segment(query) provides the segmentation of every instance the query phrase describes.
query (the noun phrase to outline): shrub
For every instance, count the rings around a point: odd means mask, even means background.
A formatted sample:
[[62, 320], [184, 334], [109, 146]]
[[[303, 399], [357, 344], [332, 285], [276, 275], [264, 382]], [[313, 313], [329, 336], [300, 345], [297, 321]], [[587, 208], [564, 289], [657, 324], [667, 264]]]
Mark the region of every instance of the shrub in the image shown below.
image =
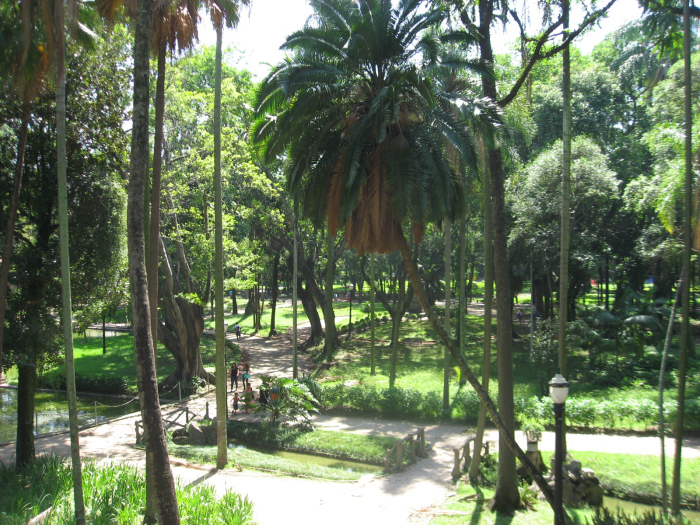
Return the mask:
[[566, 401], [566, 414], [569, 424], [575, 426], [591, 427], [595, 422], [598, 403], [592, 399], [580, 398], [573, 398]]
[[598, 507], [594, 517], [588, 523], [591, 525], [657, 525], [663, 523], [667, 523], [670, 525], [680, 525], [688, 522], [682, 517], [678, 517], [666, 516], [664, 517], [652, 510], [644, 512], [638, 516], [638, 514], [628, 515], [618, 508], [616, 514], [604, 507]]
[[440, 419], [442, 412], [442, 397], [437, 391], [429, 391], [424, 397], [422, 407], [422, 413], [425, 418], [430, 419]]
[[376, 389], [360, 386], [354, 386], [345, 389], [345, 405], [349, 407], [358, 409], [362, 411], [370, 412], [377, 411], [380, 405], [380, 396]]
[[481, 403], [481, 402], [476, 393], [472, 390], [468, 390], [462, 389], [455, 397], [455, 404], [463, 410], [464, 418], [468, 421], [477, 421]]
[[338, 407], [343, 405], [344, 401], [345, 387], [341, 384], [323, 388], [322, 401], [323, 405], [328, 408]]
[[310, 375], [306, 375], [302, 374], [298, 380], [299, 383], [305, 385], [314, 398], [322, 405], [324, 404], [324, 391], [321, 385], [314, 379]]
[[419, 391], [409, 388], [392, 387], [387, 389], [382, 389], [380, 393], [381, 397], [380, 402], [380, 406], [383, 413], [394, 415], [410, 415], [418, 413], [422, 399], [422, 395]]

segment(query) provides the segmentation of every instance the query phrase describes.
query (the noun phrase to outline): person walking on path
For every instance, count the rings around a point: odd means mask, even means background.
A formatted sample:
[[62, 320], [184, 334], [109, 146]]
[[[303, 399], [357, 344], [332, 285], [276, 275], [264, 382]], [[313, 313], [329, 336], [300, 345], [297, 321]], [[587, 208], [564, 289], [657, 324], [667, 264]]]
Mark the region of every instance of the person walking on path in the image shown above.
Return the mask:
[[239, 369], [237, 363], [233, 362], [231, 368], [230, 372], [231, 378], [231, 391], [235, 390], [234, 389], [234, 382], [235, 384], [235, 388], [238, 389], [238, 381]]
[[244, 367], [242, 371], [243, 373], [243, 384], [244, 388], [250, 386], [250, 366], [248, 363], [244, 363], [243, 366]]

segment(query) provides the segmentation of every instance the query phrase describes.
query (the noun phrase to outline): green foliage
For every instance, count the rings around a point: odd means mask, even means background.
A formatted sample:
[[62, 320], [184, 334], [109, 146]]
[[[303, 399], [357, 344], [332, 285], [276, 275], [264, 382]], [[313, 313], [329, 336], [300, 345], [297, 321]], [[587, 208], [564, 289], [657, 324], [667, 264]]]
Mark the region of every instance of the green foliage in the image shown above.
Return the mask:
[[[42, 456], [21, 470], [0, 463], [0, 522], [8, 525], [23, 524], [47, 508], [52, 507], [51, 524], [66, 525], [75, 522], [73, 507], [72, 480], [70, 464], [54, 456]], [[135, 467], [121, 464], [99, 464], [88, 460], [83, 467], [83, 484], [87, 522], [96, 525], [106, 525], [116, 523], [136, 523], [142, 521], [146, 495], [144, 474]], [[206, 484], [178, 487], [177, 496], [181, 519], [198, 523], [214, 523], [224, 525], [243, 525], [252, 522], [252, 503], [229, 490], [219, 500], [214, 488]]]
[[639, 515], [636, 514], [628, 515], [619, 508], [615, 513], [606, 508], [597, 508], [594, 517], [586, 523], [593, 525], [661, 525], [665, 524], [674, 525], [681, 525], [688, 522], [681, 517], [665, 516], [665, 517], [653, 510], [646, 511]]
[[[288, 418], [305, 426], [312, 427], [311, 413], [316, 411], [319, 403], [306, 385], [290, 378], [261, 375], [260, 378], [262, 383], [261, 391], [266, 393], [271, 397], [267, 403], [258, 402], [254, 410], [255, 413], [264, 414], [268, 422], [275, 424], [283, 417]], [[277, 400], [272, 400], [273, 389], [276, 389]]]

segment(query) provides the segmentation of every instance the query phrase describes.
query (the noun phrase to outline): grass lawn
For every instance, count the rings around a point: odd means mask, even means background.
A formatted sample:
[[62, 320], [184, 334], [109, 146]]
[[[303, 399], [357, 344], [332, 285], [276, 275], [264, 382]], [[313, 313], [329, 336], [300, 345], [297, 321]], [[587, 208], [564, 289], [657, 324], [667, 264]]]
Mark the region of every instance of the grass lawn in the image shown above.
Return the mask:
[[[132, 335], [118, 335], [107, 339], [107, 353], [103, 355], [102, 344], [102, 337], [87, 337], [77, 336], [74, 340], [75, 369], [76, 375], [90, 376], [99, 374], [126, 378], [128, 391], [132, 394], [137, 394], [136, 375]], [[165, 379], [176, 368], [174, 359], [164, 346], [158, 344], [158, 352], [157, 373], [159, 382]], [[204, 367], [213, 372], [215, 367], [215, 341], [203, 337], [200, 345]], [[65, 364], [55, 369], [47, 371], [48, 374], [57, 373], [65, 374]], [[8, 381], [12, 382], [10, 374]]]
[[[245, 303], [239, 302], [239, 314], [235, 315], [226, 311], [224, 322], [228, 325], [228, 330], [232, 331], [234, 325], [239, 323], [243, 334], [254, 334], [253, 315], [244, 315]], [[283, 333], [292, 328], [293, 324], [293, 309], [290, 305], [282, 306], [278, 304], [276, 310], [275, 325], [277, 332]], [[350, 313], [350, 307], [348, 301], [337, 301], [333, 305], [337, 325], [344, 325], [348, 324]], [[356, 323], [363, 318], [369, 317], [369, 313], [364, 312], [365, 307], [369, 312], [369, 302], [359, 303], [355, 302], [352, 306], [352, 322]], [[267, 302], [261, 318], [261, 331], [258, 335], [266, 336], [269, 332], [271, 319], [271, 311]], [[205, 329], [214, 329], [214, 321], [209, 310], [205, 310]], [[298, 324], [308, 323], [308, 319], [300, 302], [298, 309]], [[386, 315], [386, 311], [380, 303], [375, 303], [375, 315], [380, 316]], [[325, 318], [323, 311], [319, 307], [318, 312], [321, 319]]]
[[[659, 459], [655, 457], [627, 454], [616, 454], [592, 452], [573, 452], [572, 456], [582, 462], [582, 466], [594, 470], [606, 492], [620, 498], [636, 497], [659, 501], [661, 496]], [[445, 525], [469, 522], [471, 524], [550, 525], [553, 521], [553, 514], [549, 504], [540, 500], [532, 511], [517, 511], [513, 517], [492, 513], [487, 506], [487, 502], [493, 495], [493, 488], [475, 488], [465, 482], [461, 482], [457, 489], [457, 495], [447, 499], [441, 510], [462, 512], [466, 514], [438, 516], [431, 520], [431, 525]], [[683, 502], [697, 505], [700, 488], [700, 459], [684, 459], [682, 466], [681, 498]], [[578, 509], [566, 508], [574, 522], [584, 523], [594, 515], [594, 511], [589, 508]], [[626, 513], [641, 512], [646, 510], [646, 506], [639, 506], [626, 502], [619, 502], [620, 506]], [[686, 515], [692, 523], [700, 523], [700, 516], [696, 513]], [[670, 467], [672, 459], [667, 458], [667, 472], [669, 487], [669, 498], [671, 477]], [[608, 500], [605, 505], [613, 511], [617, 504], [615, 500]], [[545, 452], [542, 457], [548, 465], [552, 452]]]

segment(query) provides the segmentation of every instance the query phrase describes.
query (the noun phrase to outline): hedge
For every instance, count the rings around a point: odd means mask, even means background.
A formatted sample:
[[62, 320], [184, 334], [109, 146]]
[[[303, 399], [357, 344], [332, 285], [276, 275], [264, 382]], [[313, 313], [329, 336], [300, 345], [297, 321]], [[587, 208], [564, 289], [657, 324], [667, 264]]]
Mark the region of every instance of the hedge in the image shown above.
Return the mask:
[[[355, 386], [347, 387], [341, 384], [326, 386], [316, 384], [315, 389], [320, 402], [326, 409], [357, 411], [372, 414], [381, 414], [393, 417], [438, 420], [442, 413], [442, 393], [433, 391], [424, 394], [413, 389], [396, 387], [383, 389], [365, 386]], [[637, 399], [606, 401], [583, 397], [570, 397], [566, 404], [566, 418], [569, 426], [585, 428], [599, 427], [610, 428], [627, 428], [641, 421], [646, 427], [654, 424], [658, 417], [658, 405], [649, 399]], [[515, 416], [517, 421], [534, 420], [547, 425], [553, 422], [552, 403], [549, 397], [526, 396], [515, 396]], [[452, 401], [454, 417], [473, 423], [477, 422], [480, 400], [474, 391], [463, 389], [456, 393]], [[685, 400], [685, 428], [700, 428], [700, 398]], [[676, 400], [667, 399], [664, 404], [666, 425], [673, 424], [677, 410]], [[316, 382], [307, 377], [306, 381]]]

